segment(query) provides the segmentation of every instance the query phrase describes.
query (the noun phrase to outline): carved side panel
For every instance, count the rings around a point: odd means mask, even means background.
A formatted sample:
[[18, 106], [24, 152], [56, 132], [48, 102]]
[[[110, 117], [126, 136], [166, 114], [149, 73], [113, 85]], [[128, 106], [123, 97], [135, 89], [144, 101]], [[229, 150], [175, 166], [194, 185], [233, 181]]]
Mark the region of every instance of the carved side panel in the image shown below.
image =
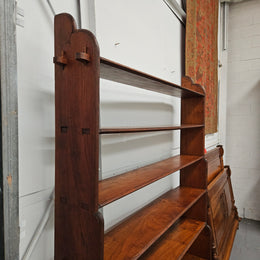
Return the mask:
[[214, 244], [213, 245], [213, 258], [217, 260], [218, 259], [228, 259], [229, 255], [231, 251], [234, 237], [234, 228], [236, 228], [238, 224], [238, 220], [236, 208], [234, 205], [233, 193], [230, 178], [230, 174], [226, 166], [215, 178], [208, 187], [208, 190], [210, 207], [208, 211], [209, 223], [213, 231]]

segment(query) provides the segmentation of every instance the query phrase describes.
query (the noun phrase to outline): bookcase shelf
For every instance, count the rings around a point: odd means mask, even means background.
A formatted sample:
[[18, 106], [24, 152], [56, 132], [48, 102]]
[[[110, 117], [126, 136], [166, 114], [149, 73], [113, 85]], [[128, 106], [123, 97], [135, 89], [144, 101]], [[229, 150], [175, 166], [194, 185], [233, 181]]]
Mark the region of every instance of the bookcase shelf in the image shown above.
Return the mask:
[[[101, 260], [106, 259], [116, 260], [125, 259], [181, 259], [188, 255], [200, 258], [209, 254], [210, 247], [203, 246], [199, 252], [196, 248], [198, 241], [203, 241], [207, 220], [207, 164], [204, 158], [204, 129], [205, 93], [203, 87], [193, 83], [189, 77], [183, 77], [181, 86], [117, 63], [99, 56], [99, 50], [95, 36], [87, 30], [77, 30], [74, 20], [68, 13], [55, 16], [55, 137], [55, 260], [70, 259]], [[129, 127], [99, 128], [100, 117], [99, 108], [99, 84], [100, 78], [110, 80], [151, 91], [181, 98], [181, 125], [148, 127]], [[180, 154], [176, 156], [103, 180], [99, 180], [99, 160], [100, 136], [109, 134], [142, 133], [180, 130]], [[108, 232], [104, 232], [104, 223], [100, 208], [175, 172], [180, 170], [180, 184], [177, 188], [170, 190], [112, 228]]]
[[198, 161], [202, 159], [203, 157], [187, 155], [178, 155], [168, 159], [130, 171], [126, 173], [100, 181], [99, 182], [99, 206], [101, 207], [133, 192], [175, 172]]
[[127, 127], [121, 128], [106, 128], [100, 129], [100, 134], [113, 134], [126, 133], [130, 133], [149, 132], [166, 131], [177, 130], [186, 129], [197, 128], [201, 128], [205, 125], [187, 124], [183, 125], [173, 126], [153, 127], [133, 128], [125, 128]]
[[163, 237], [153, 245], [149, 251], [143, 255], [140, 259], [145, 260], [169, 259], [181, 259], [186, 253], [189, 249], [192, 244], [201, 233], [203, 229], [204, 229], [206, 225], [204, 222], [196, 220], [183, 217], [165, 233]]
[[[104, 259], [137, 259], [163, 234], [196, 202], [205, 192], [205, 190], [197, 189], [186, 187], [179, 187], [168, 192], [139, 211], [117, 226], [105, 235], [104, 244]], [[125, 238], [127, 233], [127, 239]]]

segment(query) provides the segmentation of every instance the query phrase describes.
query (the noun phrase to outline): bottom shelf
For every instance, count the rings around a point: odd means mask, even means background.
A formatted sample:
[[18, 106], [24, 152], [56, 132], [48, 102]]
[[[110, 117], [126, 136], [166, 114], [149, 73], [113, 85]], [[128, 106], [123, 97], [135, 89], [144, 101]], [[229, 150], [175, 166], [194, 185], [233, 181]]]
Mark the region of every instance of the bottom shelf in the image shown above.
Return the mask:
[[206, 223], [192, 219], [183, 218], [178, 222], [165, 233], [160, 240], [155, 243], [140, 259], [145, 260], [155, 260], [162, 259], [166, 260], [181, 259], [185, 254], [206, 225]]
[[[194, 230], [199, 229], [205, 224], [201, 222], [195, 222], [191, 220], [187, 220], [179, 223], [179, 219], [205, 194], [205, 190], [186, 187], [179, 187], [169, 191], [142, 209], [131, 216], [111, 230], [106, 233], [104, 239], [104, 260], [115, 260], [137, 259], [140, 257], [155, 243], [160, 239], [163, 234], [167, 234], [169, 229], [171, 229], [173, 224], [177, 222], [180, 224], [174, 229], [178, 231], [181, 227], [180, 233], [185, 234], [185, 229], [191, 229], [192, 230], [189, 234], [194, 232]], [[186, 237], [189, 238], [190, 234]]]

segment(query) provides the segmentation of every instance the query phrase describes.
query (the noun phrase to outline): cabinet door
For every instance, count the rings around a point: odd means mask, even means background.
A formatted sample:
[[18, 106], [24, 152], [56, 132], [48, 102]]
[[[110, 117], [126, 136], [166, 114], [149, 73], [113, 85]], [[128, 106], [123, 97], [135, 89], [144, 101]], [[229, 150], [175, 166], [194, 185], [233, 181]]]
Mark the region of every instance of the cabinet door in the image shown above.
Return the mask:
[[228, 176], [224, 170], [218, 177], [215, 182], [214, 181], [209, 189], [209, 197], [211, 216], [211, 224], [214, 235], [215, 245], [216, 245], [217, 253], [219, 254], [223, 246], [224, 240], [225, 242], [225, 237], [229, 227], [229, 219], [232, 212], [232, 203], [230, 194], [228, 180]]

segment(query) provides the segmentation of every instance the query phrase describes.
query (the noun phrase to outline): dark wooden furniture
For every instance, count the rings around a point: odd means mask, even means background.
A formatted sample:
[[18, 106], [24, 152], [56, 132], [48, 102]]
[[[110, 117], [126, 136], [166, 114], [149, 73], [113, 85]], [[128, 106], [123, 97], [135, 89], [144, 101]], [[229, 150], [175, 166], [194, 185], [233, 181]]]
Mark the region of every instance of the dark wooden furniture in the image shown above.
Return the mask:
[[[62, 14], [55, 17], [55, 105], [56, 113], [55, 206], [55, 259], [61, 260], [66, 259], [89, 260], [110, 259], [114, 260], [127, 259], [181, 259], [189, 256], [200, 257], [204, 259], [210, 259], [210, 231], [207, 225], [207, 164], [204, 158], [204, 104], [205, 94], [201, 85], [193, 84], [190, 78], [186, 77], [182, 78], [182, 86], [177, 85], [100, 57], [97, 43], [93, 34], [86, 30], [77, 30], [73, 18], [67, 14]], [[153, 91], [181, 98], [181, 125], [168, 127], [103, 129], [99, 128], [99, 77]], [[176, 130], [181, 130], [181, 142], [180, 155], [104, 180], [98, 180], [99, 150], [99, 136], [105, 134]], [[99, 213], [99, 208], [127, 195], [180, 169], [180, 186], [167, 192], [160, 197], [120, 223], [114, 228], [104, 234], [103, 216]]]
[[235, 203], [230, 177], [231, 173], [229, 166], [224, 166], [223, 161], [223, 154], [224, 152], [222, 146], [218, 146], [218, 147], [208, 152], [205, 157], [208, 162], [208, 194], [209, 198], [208, 221], [211, 227], [213, 235], [213, 259], [220, 260], [227, 260], [229, 259], [236, 231], [238, 229], [239, 221], [237, 210], [234, 203]]

